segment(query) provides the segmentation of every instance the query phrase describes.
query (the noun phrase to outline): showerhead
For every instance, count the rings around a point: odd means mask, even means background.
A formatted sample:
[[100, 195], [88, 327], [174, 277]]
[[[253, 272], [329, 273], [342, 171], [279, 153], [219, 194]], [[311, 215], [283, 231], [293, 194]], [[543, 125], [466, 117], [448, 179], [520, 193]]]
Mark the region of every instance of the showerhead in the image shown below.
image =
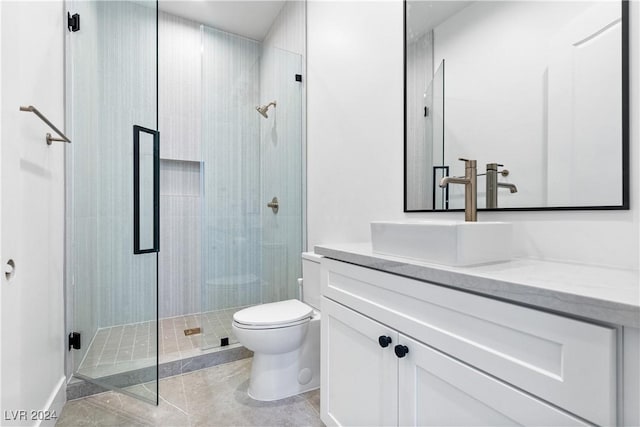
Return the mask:
[[276, 101], [273, 101], [269, 103], [269, 104], [261, 106], [256, 106], [256, 111], [263, 116], [263, 117], [268, 118], [267, 112], [272, 104], [275, 108], [276, 106]]
[[269, 109], [265, 106], [257, 106], [256, 109], [258, 112], [258, 113], [262, 115], [263, 117], [268, 118], [267, 112], [268, 110]]

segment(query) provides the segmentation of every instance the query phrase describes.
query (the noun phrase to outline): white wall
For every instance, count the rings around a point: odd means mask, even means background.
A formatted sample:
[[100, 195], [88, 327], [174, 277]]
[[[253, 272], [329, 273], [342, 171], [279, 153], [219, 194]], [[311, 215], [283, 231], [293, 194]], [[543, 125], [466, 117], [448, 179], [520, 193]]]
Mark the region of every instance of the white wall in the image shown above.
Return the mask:
[[[2, 201], [2, 197], [0, 197], [0, 263], [4, 261], [2, 246], [1, 242], [3, 241], [2, 224], [2, 212], [3, 206]], [[3, 346], [1, 336], [0, 339], [0, 408], [2, 405], [2, 379], [3, 378], [2, 371], [2, 356]], [[2, 52], [2, 32], [0, 27], [0, 101], [2, 98], [2, 67], [3, 63]], [[0, 112], [0, 148], [2, 145], [2, 120], [1, 109]], [[2, 187], [2, 162], [0, 159], [0, 192]], [[0, 332], [2, 329], [2, 304], [0, 304]], [[2, 5], [0, 2], [0, 26], [2, 21]]]
[[[59, 142], [47, 147], [44, 136], [49, 130], [35, 115], [19, 111], [19, 105], [34, 105], [60, 127], [64, 125], [63, 92], [63, 10], [61, 1], [42, 2], [0, 2], [1, 17], [2, 98], [0, 159], [2, 163], [1, 260], [3, 267], [10, 258], [16, 262], [16, 276], [10, 281], [3, 276], [0, 285], [1, 317], [1, 392], [0, 413], [4, 417], [5, 411], [56, 409], [59, 415], [65, 396], [64, 356], [65, 352], [63, 284], [64, 190], [64, 145]], [[3, 419], [1, 425], [12, 425], [11, 421]], [[30, 419], [19, 424], [38, 424]]]
[[307, 137], [308, 145], [307, 176], [308, 248], [312, 249], [315, 244], [369, 240], [369, 220], [402, 217], [403, 196], [403, 8], [401, 0], [390, 2], [334, 2], [310, 1], [307, 6]]
[[[402, 210], [403, 200], [403, 8], [401, 0], [379, 2], [337, 2], [311, 1], [308, 5], [308, 174], [308, 248], [321, 243], [356, 242], [369, 241], [369, 221], [376, 220], [416, 218], [462, 218], [462, 213], [405, 214]], [[639, 262], [639, 210], [637, 206], [638, 187], [640, 111], [640, 31], [640, 4], [634, 0], [631, 5], [631, 207], [631, 211], [479, 212], [479, 220], [510, 220], [515, 224], [517, 255], [638, 269]]]

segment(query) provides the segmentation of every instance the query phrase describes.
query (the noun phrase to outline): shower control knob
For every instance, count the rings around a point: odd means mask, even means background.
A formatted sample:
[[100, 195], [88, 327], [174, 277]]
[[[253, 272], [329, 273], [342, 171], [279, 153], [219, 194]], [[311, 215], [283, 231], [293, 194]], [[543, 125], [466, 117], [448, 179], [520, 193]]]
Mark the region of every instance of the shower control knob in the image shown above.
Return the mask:
[[392, 341], [391, 337], [382, 335], [378, 339], [379, 345], [384, 348], [388, 347], [388, 345], [392, 343]]
[[279, 209], [279, 202], [277, 197], [273, 197], [271, 201], [272, 202], [267, 203], [267, 207], [271, 208], [274, 214], [277, 214]]
[[402, 358], [406, 356], [409, 352], [409, 350], [407, 346], [401, 345], [396, 345], [394, 349], [395, 353], [398, 358]]

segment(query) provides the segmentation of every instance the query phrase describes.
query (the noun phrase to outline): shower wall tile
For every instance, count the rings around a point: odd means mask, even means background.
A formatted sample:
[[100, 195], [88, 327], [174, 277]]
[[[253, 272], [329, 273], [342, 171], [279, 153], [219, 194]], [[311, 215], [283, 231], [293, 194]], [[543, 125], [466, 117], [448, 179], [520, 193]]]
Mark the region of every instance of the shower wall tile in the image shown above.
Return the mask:
[[[287, 2], [265, 40], [264, 45], [208, 27], [202, 27], [202, 112], [202, 171], [207, 197], [203, 201], [203, 224], [204, 278], [202, 282], [202, 311], [213, 310], [291, 298], [297, 295], [297, 279], [300, 275], [300, 253], [302, 249], [302, 184], [303, 126], [302, 84], [295, 82], [294, 74], [303, 73], [301, 54], [304, 50], [305, 22], [304, 2]], [[161, 255], [160, 291], [172, 297], [161, 305], [162, 316], [189, 313], [191, 302], [197, 302], [195, 288], [180, 282], [180, 268], [173, 253], [187, 254], [180, 260], [191, 259], [195, 249], [188, 241], [196, 239], [194, 234], [179, 245], [177, 234], [188, 237], [188, 226], [188, 219], [162, 212], [163, 248]], [[179, 18], [161, 17], [161, 32], [178, 35], [183, 56], [199, 45], [193, 35], [194, 24]], [[279, 122], [265, 121], [255, 113], [254, 107], [274, 98], [281, 103], [272, 115]], [[162, 190], [164, 203], [181, 203], [169, 199], [186, 194], [184, 189], [170, 188], [176, 181], [163, 178]], [[163, 157], [184, 158], [184, 150], [178, 152], [170, 136], [163, 135]], [[280, 193], [282, 210], [275, 217], [265, 204], [275, 194]], [[182, 76], [166, 83], [187, 92], [191, 90], [174, 83], [191, 77]], [[176, 127], [176, 137], [186, 138], [184, 121]], [[167, 78], [180, 75], [174, 70], [165, 74]], [[183, 273], [182, 279], [191, 284], [194, 278], [186, 278]]]
[[[92, 2], [98, 32], [94, 40], [84, 39], [95, 47], [91, 50], [96, 78], [76, 90], [103, 101], [95, 115], [85, 118], [86, 152], [77, 154], [97, 161], [83, 163], [76, 181], [84, 196], [75, 201], [76, 218], [87, 218], [75, 231], [88, 236], [75, 251], [78, 278], [95, 284], [79, 297], [97, 303], [83, 314], [92, 328], [149, 320], [156, 315], [153, 302], [157, 258], [161, 317], [260, 303], [264, 291], [268, 301], [294, 297], [300, 272], [302, 189], [302, 126], [301, 84], [293, 81], [293, 74], [302, 72], [302, 58], [295, 53], [304, 51], [304, 3], [291, 1], [284, 7], [262, 48], [262, 44], [162, 13], [159, 22], [159, 106], [162, 158], [181, 160], [161, 162], [161, 250], [160, 254], [132, 255], [131, 126], [135, 124], [155, 128], [155, 80], [147, 77], [141, 82], [138, 75], [153, 75], [155, 61], [153, 49], [141, 52], [132, 46], [153, 45], [155, 20], [138, 5], [116, 2]], [[253, 108], [273, 98], [280, 103], [268, 121], [261, 118]], [[265, 205], [276, 194], [281, 195], [281, 212], [275, 217]], [[208, 198], [202, 200], [201, 174]], [[136, 26], [137, 32], [125, 31]], [[121, 110], [112, 105], [128, 106]]]
[[[264, 244], [262, 254], [264, 262], [262, 297], [264, 303], [280, 301], [297, 297], [291, 293], [288, 286], [284, 286], [293, 278], [289, 268], [289, 258], [286, 244]], [[294, 264], [298, 261], [294, 259]]]
[[262, 201], [260, 191], [260, 116], [254, 109], [260, 103], [259, 82], [259, 61], [261, 45], [257, 42], [207, 27], [202, 27], [203, 47], [203, 90], [202, 131], [203, 179], [206, 196], [203, 201], [203, 285], [203, 311], [246, 305], [247, 301], [259, 302], [261, 278], [261, 217]]
[[132, 125], [156, 128], [156, 59], [155, 50], [156, 24], [154, 11], [142, 5], [124, 2], [96, 2], [98, 12], [99, 38], [98, 42], [99, 62], [97, 81], [99, 85], [99, 99], [104, 102], [100, 107], [100, 120], [90, 125], [99, 127], [98, 154], [100, 165], [99, 184], [97, 198], [99, 217], [97, 238], [100, 246], [99, 263], [100, 327], [150, 320], [156, 316], [155, 298], [156, 288], [156, 254], [133, 255], [133, 237], [132, 150]]
[[[261, 299], [260, 214], [259, 117], [253, 108], [259, 103], [259, 43], [165, 14], [160, 17], [160, 56], [164, 56], [160, 61], [161, 104], [170, 104], [160, 109], [161, 157], [176, 159], [202, 159], [202, 163], [163, 160], [161, 166], [161, 248], [159, 258], [160, 316], [165, 317], [258, 303]], [[206, 190], [206, 198], [201, 198], [201, 173]], [[163, 47], [162, 39], [170, 39]], [[195, 115], [198, 123], [191, 121]], [[202, 259], [206, 260], [203, 271]]]
[[160, 195], [167, 195], [200, 196], [200, 162], [186, 161], [179, 161], [163, 159], [160, 164], [160, 180], [161, 182]]
[[71, 71], [73, 78], [71, 119], [74, 143], [70, 148], [73, 168], [71, 183], [73, 190], [71, 213], [73, 217], [73, 254], [72, 278], [74, 298], [74, 327], [89, 337], [99, 327], [152, 319], [156, 313], [156, 254], [133, 255], [132, 128], [134, 124], [156, 128], [156, 41], [155, 10], [140, 4], [129, 2], [80, 2], [77, 7], [90, 31], [78, 33], [73, 42], [74, 59]]
[[158, 284], [159, 290], [159, 317], [164, 318], [200, 312], [201, 256], [201, 207], [200, 184], [200, 163], [195, 162], [161, 160], [161, 212], [160, 216], [161, 244], [158, 256], [159, 268]]
[[163, 12], [159, 12], [158, 31], [159, 44], [158, 59], [159, 99], [159, 128], [161, 135], [161, 157], [182, 160], [200, 160], [202, 86], [201, 81], [201, 41], [200, 24]]
[[158, 258], [159, 317], [171, 317], [199, 312], [201, 308], [201, 198], [200, 183], [202, 87], [201, 79], [201, 35], [200, 24], [160, 11], [158, 26], [159, 47], [158, 58], [159, 100], [159, 128], [161, 135], [161, 157], [166, 160], [161, 160], [160, 240], [160, 250]]

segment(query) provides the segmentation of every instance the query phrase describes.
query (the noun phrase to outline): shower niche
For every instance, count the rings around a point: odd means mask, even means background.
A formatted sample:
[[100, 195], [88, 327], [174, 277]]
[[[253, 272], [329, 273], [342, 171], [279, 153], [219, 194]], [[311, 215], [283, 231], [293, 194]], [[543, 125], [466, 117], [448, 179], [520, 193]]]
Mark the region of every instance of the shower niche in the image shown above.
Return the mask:
[[[68, 329], [82, 334], [83, 349], [71, 351], [67, 370], [76, 377], [156, 403], [158, 365], [176, 366], [174, 362], [200, 356], [238, 345], [231, 331], [232, 313], [247, 306], [298, 297], [297, 279], [301, 274], [300, 256], [304, 242], [303, 194], [304, 184], [304, 88], [305, 2], [210, 2], [105, 2], [67, 1], [67, 7], [83, 19], [82, 31], [67, 34], [68, 126], [76, 143], [69, 151], [67, 236]], [[159, 132], [159, 238], [157, 252], [134, 253], [133, 226], [133, 144], [130, 135], [133, 123]], [[238, 15], [253, 7], [267, 19], [261, 34], [243, 34], [243, 29], [213, 22], [204, 7], [236, 7]], [[147, 209], [140, 209], [138, 224], [155, 224]], [[136, 69], [125, 65], [141, 52], [145, 61]], [[277, 196], [278, 210], [267, 206]]]

